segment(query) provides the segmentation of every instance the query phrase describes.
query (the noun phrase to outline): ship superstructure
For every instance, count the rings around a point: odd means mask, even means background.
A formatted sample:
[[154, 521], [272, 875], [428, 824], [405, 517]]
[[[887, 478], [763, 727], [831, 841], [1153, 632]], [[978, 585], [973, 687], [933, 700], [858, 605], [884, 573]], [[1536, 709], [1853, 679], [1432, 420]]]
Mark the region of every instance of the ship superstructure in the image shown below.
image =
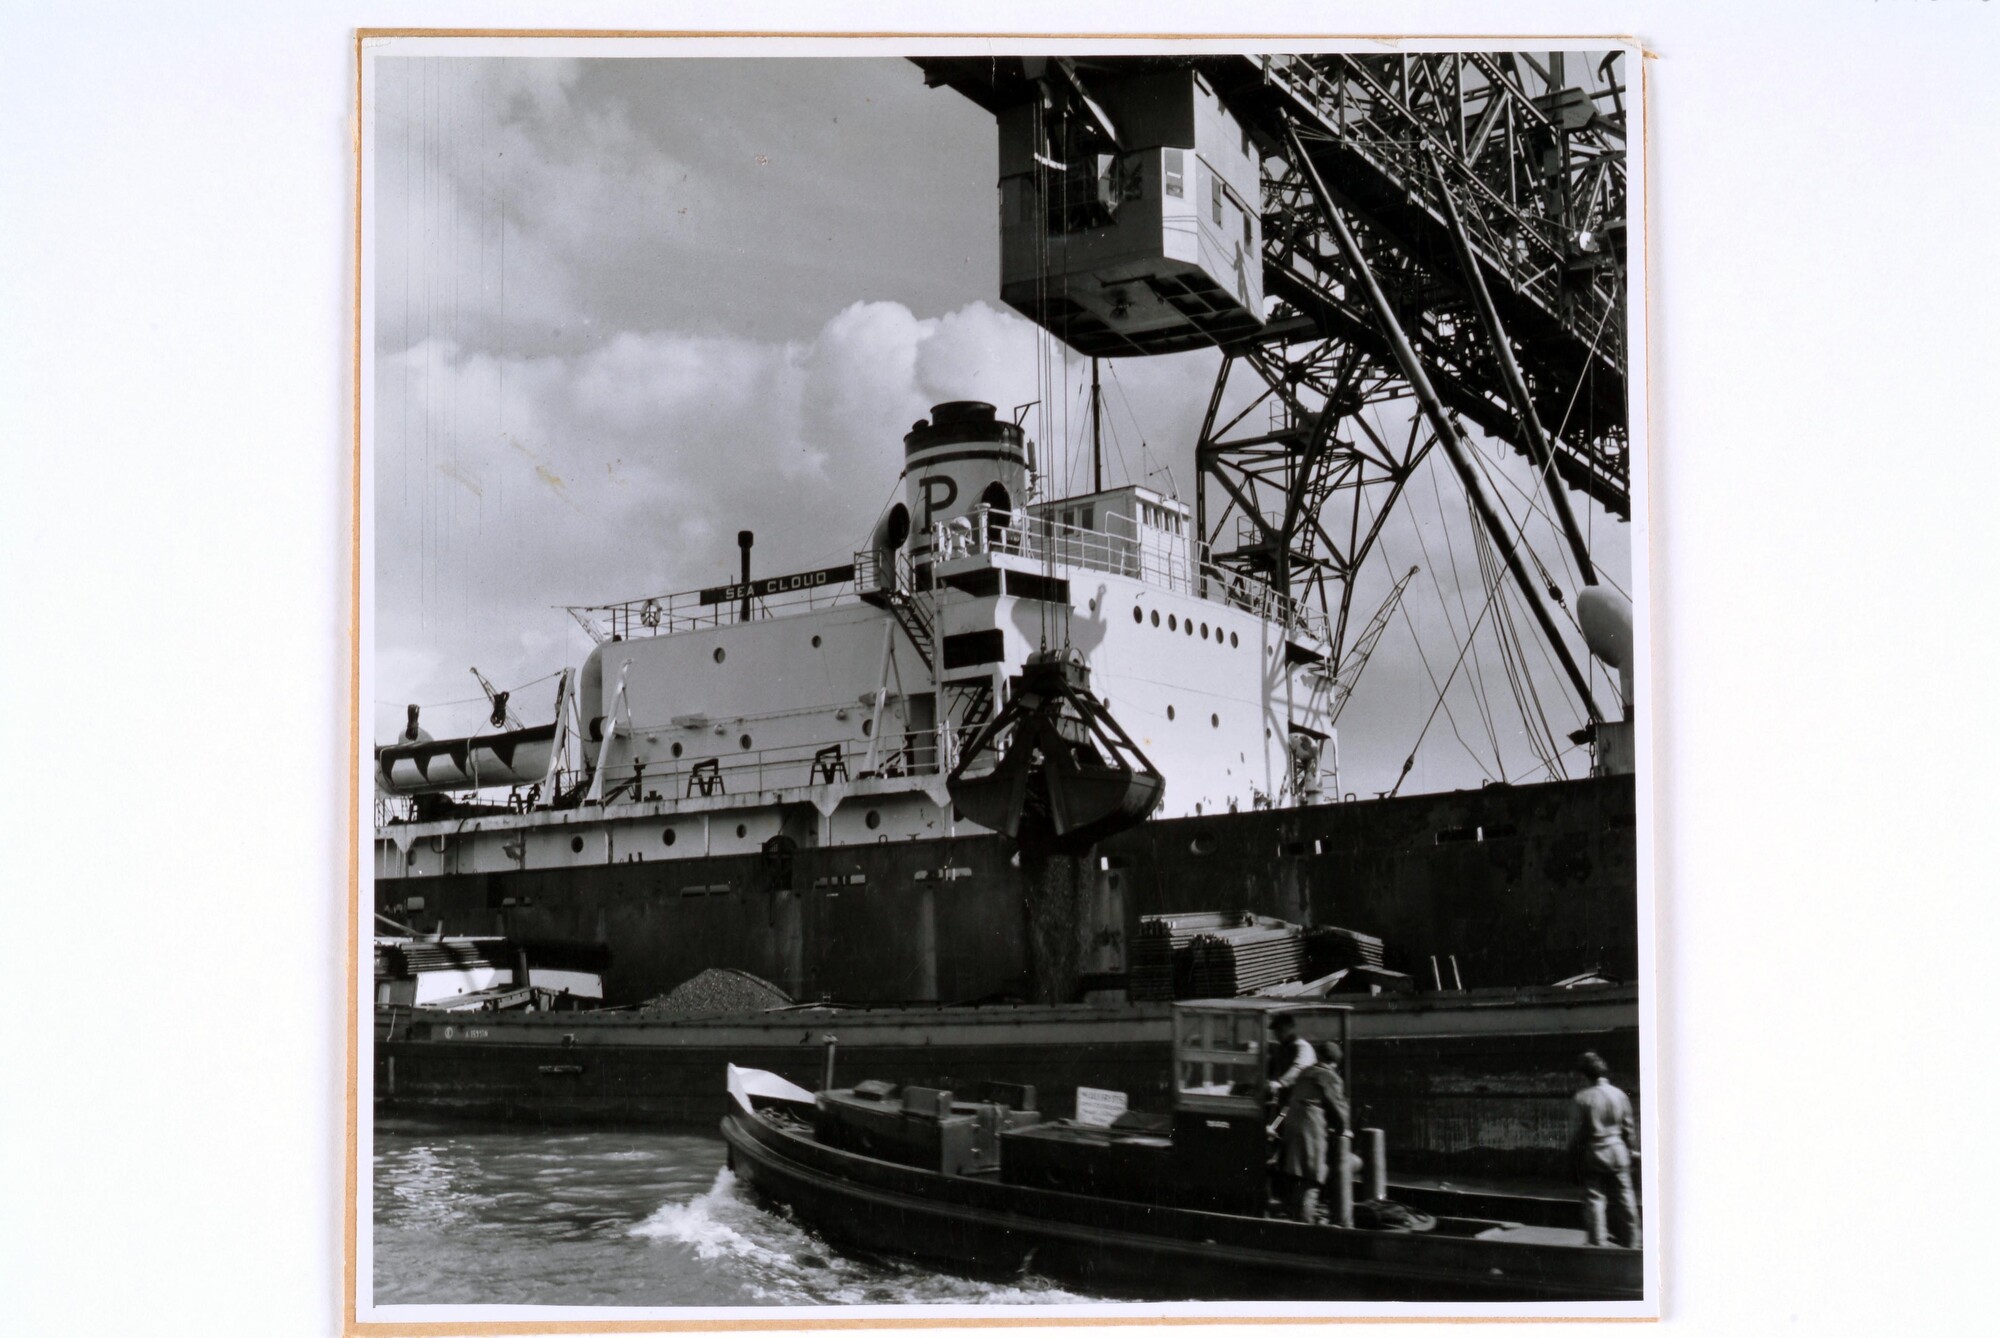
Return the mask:
[[[1050, 650], [1087, 666], [1095, 693], [1166, 779], [1160, 816], [1188, 816], [1286, 804], [1318, 794], [1333, 757], [1323, 624], [1268, 587], [1200, 580], [1203, 556], [1184, 504], [1136, 484], [1031, 504], [1025, 433], [981, 402], [943, 403], [906, 435], [905, 494], [848, 563], [815, 571], [574, 611], [603, 638], [559, 697], [555, 723], [444, 742], [406, 738], [379, 751], [378, 879], [507, 872], [979, 835], [985, 831], [956, 811], [945, 782], [966, 742], [1008, 697], [1010, 675], [1033, 655]], [[462, 804], [446, 796], [472, 788], [510, 790], [501, 805]]]

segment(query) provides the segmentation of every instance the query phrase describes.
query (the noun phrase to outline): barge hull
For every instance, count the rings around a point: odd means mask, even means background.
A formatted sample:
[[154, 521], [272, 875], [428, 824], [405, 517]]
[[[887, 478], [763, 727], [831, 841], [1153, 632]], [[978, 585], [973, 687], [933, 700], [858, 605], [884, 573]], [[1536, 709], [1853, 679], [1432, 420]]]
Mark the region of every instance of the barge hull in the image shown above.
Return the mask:
[[945, 1176], [822, 1147], [809, 1139], [780, 1131], [762, 1119], [734, 1109], [722, 1126], [733, 1168], [755, 1191], [794, 1210], [834, 1240], [990, 1276], [1034, 1274], [1070, 1281], [1106, 1295], [1142, 1299], [1313, 1301], [1580, 1301], [1639, 1300], [1641, 1256], [1620, 1250], [1510, 1244], [1423, 1234], [1366, 1232], [1142, 1205], [1018, 1187], [980, 1178]]
[[[837, 1075], [969, 1092], [986, 1079], [1036, 1086], [1045, 1114], [1069, 1115], [1078, 1085], [1124, 1091], [1135, 1109], [1167, 1110], [1172, 1035], [1167, 1004], [1120, 1008], [1026, 1007], [833, 1011], [814, 1009], [694, 1021], [663, 1021], [632, 1014], [447, 1014], [405, 1009], [378, 1009], [374, 1075], [376, 1105], [388, 1111], [545, 1123], [712, 1124], [730, 1109], [724, 1079], [728, 1063], [764, 1069], [806, 1087], [823, 1084], [826, 1036], [834, 1036]], [[1582, 991], [1502, 991], [1409, 998], [1353, 999], [1356, 1123], [1383, 1128], [1397, 1169], [1454, 1175], [1563, 1176], [1573, 1084], [1569, 1071], [1578, 1049], [1597, 1048], [1622, 1075], [1638, 1073], [1637, 991], [1624, 987]]]

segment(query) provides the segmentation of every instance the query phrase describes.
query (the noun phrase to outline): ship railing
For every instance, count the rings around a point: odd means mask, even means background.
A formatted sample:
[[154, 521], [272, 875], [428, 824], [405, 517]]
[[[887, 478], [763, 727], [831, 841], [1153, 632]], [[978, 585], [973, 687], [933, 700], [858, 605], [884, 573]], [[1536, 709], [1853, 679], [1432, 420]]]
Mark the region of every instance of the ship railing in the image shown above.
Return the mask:
[[[680, 758], [666, 764], [628, 763], [608, 770], [602, 792], [605, 805], [627, 802], [735, 796], [869, 779], [926, 776], [947, 772], [978, 726], [969, 725], [891, 733], [885, 716], [883, 736], [871, 751], [870, 740], [849, 738], [749, 750], [735, 754]], [[642, 727], [641, 732], [660, 732], [658, 728]]]
[[[719, 597], [714, 588], [704, 591], [686, 591], [592, 606], [562, 606], [599, 642], [638, 639], [735, 624], [744, 621], [742, 597]], [[836, 606], [857, 597], [857, 581], [853, 576], [787, 591], [753, 595], [750, 601], [750, 620], [755, 620]]]
[[1278, 626], [1289, 637], [1323, 643], [1329, 641], [1329, 621], [1326, 614], [1265, 583], [1211, 562], [1209, 545], [1199, 539], [1152, 530], [1142, 531], [1133, 518], [1114, 512], [1102, 516], [1105, 529], [1085, 528], [1034, 516], [1009, 515], [981, 507], [963, 521], [933, 525], [932, 548], [940, 560], [999, 553], [1057, 566], [1103, 571], [1140, 580], [1161, 589], [1220, 600]]
[[1086, 528], [1031, 515], [995, 511], [983, 505], [965, 518], [932, 526], [932, 550], [939, 560], [996, 554], [1054, 566], [1095, 570], [1139, 580], [1158, 587], [1192, 593], [1194, 568], [1188, 538], [1149, 532], [1142, 535], [1133, 519], [1119, 514], [1104, 515], [1105, 528]]

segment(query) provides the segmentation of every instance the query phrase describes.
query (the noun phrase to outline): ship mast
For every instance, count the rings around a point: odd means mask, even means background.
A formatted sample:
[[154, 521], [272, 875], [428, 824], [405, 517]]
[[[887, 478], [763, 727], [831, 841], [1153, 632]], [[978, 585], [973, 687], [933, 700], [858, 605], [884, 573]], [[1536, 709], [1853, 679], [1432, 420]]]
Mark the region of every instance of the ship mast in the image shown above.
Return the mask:
[[1100, 359], [1096, 356], [1091, 356], [1091, 436], [1093, 471], [1093, 492], [1103, 492], [1101, 424], [1101, 386], [1099, 374]]

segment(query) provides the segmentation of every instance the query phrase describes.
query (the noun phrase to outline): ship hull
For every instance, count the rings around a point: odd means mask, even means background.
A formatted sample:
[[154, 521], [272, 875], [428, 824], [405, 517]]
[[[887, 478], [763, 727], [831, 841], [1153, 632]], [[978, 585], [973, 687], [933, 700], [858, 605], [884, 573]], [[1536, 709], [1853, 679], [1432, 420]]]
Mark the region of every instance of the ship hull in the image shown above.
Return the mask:
[[[1117, 986], [1139, 916], [1198, 910], [1250, 911], [1303, 923], [1342, 925], [1384, 938], [1394, 966], [1429, 986], [1539, 986], [1593, 970], [1628, 981], [1638, 974], [1637, 862], [1633, 780], [1630, 776], [1151, 821], [1100, 843], [1093, 904], [1083, 928], [1082, 969], [1100, 985]], [[632, 1003], [661, 994], [710, 967], [735, 967], [771, 980], [796, 998], [854, 1003], [943, 1003], [1032, 996], [1021, 872], [1008, 842], [985, 835], [798, 848], [778, 858], [752, 853], [375, 880], [375, 909], [392, 919], [479, 933], [604, 945], [611, 952], [606, 1001]]]

